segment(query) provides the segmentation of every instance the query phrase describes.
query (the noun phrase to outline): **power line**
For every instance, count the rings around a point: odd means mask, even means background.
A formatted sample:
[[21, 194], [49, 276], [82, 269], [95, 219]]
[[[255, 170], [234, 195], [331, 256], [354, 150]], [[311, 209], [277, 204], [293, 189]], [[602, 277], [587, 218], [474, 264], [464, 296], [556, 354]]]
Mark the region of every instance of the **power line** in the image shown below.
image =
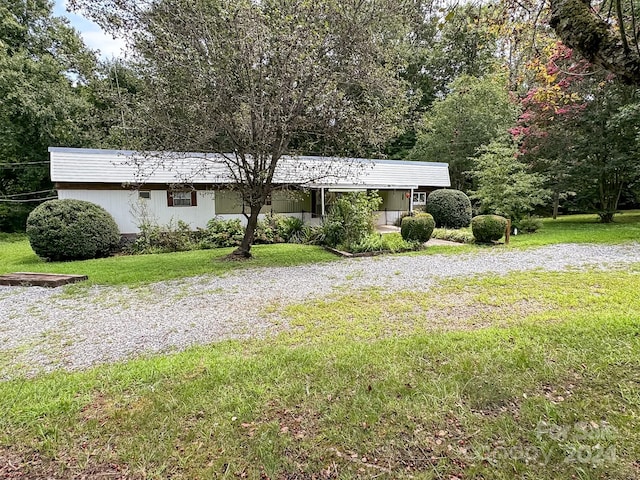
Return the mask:
[[37, 165], [48, 164], [51, 162], [49, 161], [36, 161], [32, 162], [22, 162], [10, 163], [4, 162], [0, 163], [0, 167], [15, 167], [22, 166]]
[[32, 192], [16, 193], [18, 194], [2, 195], [0, 198], [7, 198], [23, 196], [29, 195], [33, 195], [37, 194], [44, 193], [52, 192], [55, 189], [48, 189], [46, 190], [36, 191]]
[[0, 198], [0, 202], [11, 203], [24, 203], [33, 202], [44, 201], [59, 198], [56, 196], [51, 196], [42, 198], [34, 199], [28, 199], [24, 200], [8, 199]]

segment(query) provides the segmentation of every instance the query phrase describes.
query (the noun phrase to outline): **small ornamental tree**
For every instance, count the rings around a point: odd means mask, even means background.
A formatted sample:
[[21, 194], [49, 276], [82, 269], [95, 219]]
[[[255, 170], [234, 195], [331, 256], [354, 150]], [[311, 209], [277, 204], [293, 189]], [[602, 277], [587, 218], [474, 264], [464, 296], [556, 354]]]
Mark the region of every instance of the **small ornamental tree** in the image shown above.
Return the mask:
[[464, 192], [458, 190], [448, 189], [442, 189], [431, 192], [427, 199], [426, 209], [429, 214], [433, 216], [434, 221], [437, 228], [452, 228], [454, 229], [468, 227], [471, 221], [472, 215], [472, 209], [470, 200]]
[[472, 193], [471, 198], [478, 201], [480, 213], [495, 213], [511, 219], [514, 226], [519, 228], [519, 221], [531, 213], [537, 205], [544, 205], [550, 196], [550, 191], [544, 188], [545, 177], [539, 174], [530, 172], [525, 164], [519, 160], [516, 146], [512, 142], [506, 143], [494, 142], [487, 146], [481, 148], [474, 173], [478, 188]]
[[26, 230], [31, 246], [37, 255], [51, 261], [62, 261], [87, 259], [107, 256], [119, 247], [120, 239], [119, 229], [113, 217], [101, 207], [90, 202], [80, 200], [64, 199], [45, 202], [34, 209], [28, 217]]

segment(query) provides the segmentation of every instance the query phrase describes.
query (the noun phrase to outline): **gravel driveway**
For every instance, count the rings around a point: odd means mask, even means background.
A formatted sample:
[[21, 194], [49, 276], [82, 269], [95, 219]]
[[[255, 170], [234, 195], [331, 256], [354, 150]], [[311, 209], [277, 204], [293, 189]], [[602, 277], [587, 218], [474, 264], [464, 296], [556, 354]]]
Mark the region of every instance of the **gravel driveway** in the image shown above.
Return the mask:
[[18, 371], [28, 374], [61, 368], [80, 369], [98, 363], [115, 361], [147, 353], [179, 350], [195, 344], [204, 344], [224, 339], [262, 336], [285, 327], [273, 324], [274, 316], [264, 314], [265, 307], [276, 305], [280, 306], [325, 296], [337, 289], [341, 292], [370, 287], [380, 287], [389, 291], [408, 289], [426, 290], [441, 278], [537, 269], [556, 271], [583, 267], [612, 268], [640, 262], [640, 243], [616, 246], [566, 244], [526, 250], [485, 250], [469, 254], [416, 256], [385, 256], [343, 260], [330, 263], [291, 267], [245, 270], [219, 277], [210, 275], [156, 283], [136, 288], [98, 286], [90, 288], [81, 297], [66, 295], [63, 289], [0, 287], [0, 367], [0, 378], [8, 378]]

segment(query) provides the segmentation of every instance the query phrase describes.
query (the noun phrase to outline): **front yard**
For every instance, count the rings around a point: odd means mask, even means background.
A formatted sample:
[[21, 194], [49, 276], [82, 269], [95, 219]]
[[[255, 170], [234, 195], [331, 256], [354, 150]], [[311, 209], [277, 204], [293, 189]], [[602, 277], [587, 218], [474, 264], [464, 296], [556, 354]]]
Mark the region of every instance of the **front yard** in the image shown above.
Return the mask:
[[[286, 327], [260, 339], [226, 340], [176, 353], [102, 365], [74, 373], [60, 372], [0, 382], [0, 478], [220, 478], [321, 479], [330, 478], [513, 479], [627, 479], [640, 477], [640, 289], [640, 262], [632, 261], [554, 272], [541, 270], [437, 279], [411, 289], [363, 288], [355, 280], [321, 296], [262, 306], [261, 316], [280, 319]], [[248, 268], [227, 262], [211, 262], [212, 251], [128, 257], [49, 265], [29, 257], [21, 241], [2, 245], [0, 264], [6, 270], [41, 268], [78, 272], [79, 265], [93, 271], [93, 284], [140, 285], [164, 276], [172, 278]], [[495, 247], [517, 253], [535, 239], [550, 242], [570, 238], [613, 243], [639, 238], [637, 222], [600, 227], [592, 224], [548, 221], [541, 233], [516, 238], [510, 246]], [[335, 259], [318, 248], [283, 245], [256, 248], [256, 265], [302, 264]], [[477, 248], [482, 256], [495, 250], [484, 247], [450, 248], [451, 256]], [[71, 287], [63, 295], [82, 299], [88, 290]], [[125, 263], [136, 272], [111, 281]], [[388, 276], [417, 276], [409, 270], [387, 271]], [[396, 257], [404, 262], [425, 251]]]

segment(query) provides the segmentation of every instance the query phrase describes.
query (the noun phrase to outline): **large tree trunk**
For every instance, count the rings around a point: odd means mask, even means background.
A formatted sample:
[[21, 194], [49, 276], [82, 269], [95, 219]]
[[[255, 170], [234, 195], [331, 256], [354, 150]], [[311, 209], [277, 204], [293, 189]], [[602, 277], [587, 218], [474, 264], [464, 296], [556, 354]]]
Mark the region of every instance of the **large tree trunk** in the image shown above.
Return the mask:
[[622, 80], [629, 84], [640, 85], [640, 55], [635, 48], [630, 48], [620, 35], [608, 24], [599, 18], [592, 9], [588, 0], [551, 0], [551, 17], [550, 24], [564, 44], [579, 51], [587, 60], [602, 67], [615, 74]]
[[238, 260], [247, 259], [253, 257], [250, 251], [254, 240], [255, 232], [258, 221], [258, 217], [261, 211], [262, 205], [252, 205], [251, 208], [244, 236], [240, 246], [229, 255], [229, 259]]

